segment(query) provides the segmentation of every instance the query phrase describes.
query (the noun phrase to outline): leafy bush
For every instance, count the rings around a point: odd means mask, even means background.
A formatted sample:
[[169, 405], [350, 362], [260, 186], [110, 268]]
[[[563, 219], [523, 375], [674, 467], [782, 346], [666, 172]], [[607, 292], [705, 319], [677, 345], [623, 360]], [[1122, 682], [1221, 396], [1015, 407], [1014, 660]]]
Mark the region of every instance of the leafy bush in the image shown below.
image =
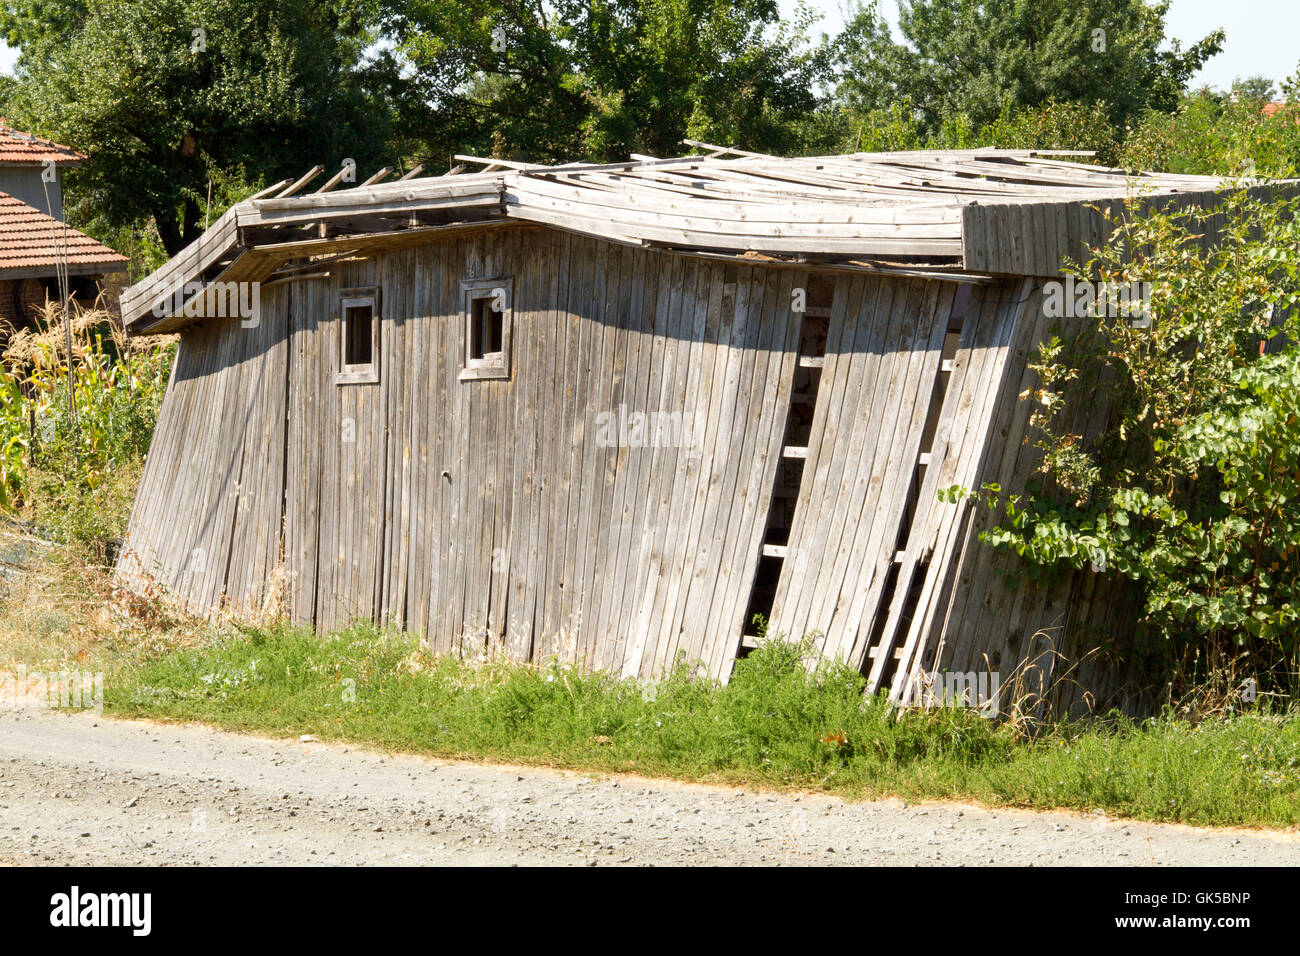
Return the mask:
[[1130, 131], [1119, 154], [1119, 161], [1125, 167], [1185, 174], [1214, 175], [1243, 175], [1288, 178], [1300, 175], [1300, 104], [1273, 116], [1266, 116], [1258, 99], [1247, 97], [1233, 103], [1230, 98], [1205, 91], [1187, 96], [1176, 113], [1150, 112]]
[[1125, 547], [1138, 561], [1137, 571], [1152, 584], [1149, 611], [1204, 631], [1224, 630], [1284, 642], [1289, 653], [1294, 654], [1300, 614], [1300, 478], [1300, 350], [1290, 349], [1235, 372], [1232, 381], [1241, 392], [1224, 396], [1219, 406], [1178, 429], [1178, 452], [1197, 465], [1202, 480], [1219, 489], [1217, 499], [1202, 500], [1197, 514], [1181, 512], [1177, 501], [1136, 488], [1118, 500], [1119, 514], [1156, 515], [1165, 526], [1159, 533]]
[[1094, 150], [1101, 162], [1112, 162], [1119, 147], [1117, 132], [1108, 119], [1105, 103], [1060, 103], [1052, 101], [1038, 107], [1013, 110], [1007, 104], [993, 121], [975, 126], [960, 112], [945, 118], [937, 131], [927, 132], [918, 114], [897, 104], [857, 116], [853, 141], [844, 147], [862, 151], [989, 148]]
[[[1300, 493], [1300, 349], [1295, 345], [1300, 328], [1300, 230], [1294, 201], [1267, 204], [1234, 192], [1218, 211], [1131, 216], [1117, 226], [1116, 241], [1076, 270], [1101, 284], [1151, 283], [1145, 323], [1097, 309], [1039, 347], [1033, 366], [1039, 382], [1020, 397], [1035, 403], [1030, 422], [1043, 456], [1039, 474], [1021, 496], [987, 485], [981, 494], [1003, 513], [1001, 525], [984, 533], [986, 543], [1012, 550], [1025, 561], [1021, 573], [1033, 577], [1065, 565], [1124, 575], [1140, 584], [1147, 618], [1179, 649], [1218, 649], [1242, 645], [1293, 672], [1300, 649], [1300, 517], [1295, 504]], [[1226, 218], [1224, 242], [1208, 253], [1190, 240], [1214, 212]], [[1108, 420], [1096, 435], [1084, 423], [1099, 402], [1110, 409]]]

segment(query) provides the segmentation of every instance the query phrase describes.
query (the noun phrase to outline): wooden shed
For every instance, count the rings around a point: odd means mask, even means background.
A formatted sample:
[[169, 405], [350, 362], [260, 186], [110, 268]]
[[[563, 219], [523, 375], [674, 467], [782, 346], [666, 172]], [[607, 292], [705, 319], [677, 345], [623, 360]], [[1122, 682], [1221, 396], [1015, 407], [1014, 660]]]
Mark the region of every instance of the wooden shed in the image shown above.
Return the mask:
[[[1213, 179], [1128, 172], [1075, 163], [1060, 154], [983, 150], [779, 158], [696, 144], [702, 155], [604, 165], [536, 166], [484, 159], [484, 171], [317, 190], [284, 184], [231, 208], [192, 246], [123, 295], [122, 310], [131, 333], [181, 332], [180, 346], [117, 570], [128, 584], [160, 583], [177, 601], [202, 614], [279, 605], [295, 620], [330, 630], [361, 618], [417, 630], [439, 652], [499, 645], [518, 660], [560, 657], [623, 675], [656, 676], [682, 654], [721, 679], [754, 641], [756, 614], [783, 636], [811, 635], [903, 700], [915, 695], [919, 676], [940, 669], [1010, 674], [1022, 666], [1046, 682], [1059, 656], [1129, 634], [1134, 609], [1104, 575], [1080, 573], [1051, 588], [1006, 588], [1009, 558], [977, 542], [988, 511], [938, 501], [938, 488], [995, 481], [1012, 490], [1032, 472], [1034, 450], [1025, 440], [1029, 351], [1058, 321], [1043, 309], [1043, 283], [1110, 232], [1102, 211], [1143, 190], [1151, 203], [1208, 204], [1220, 184]], [[1088, 690], [1102, 701], [1125, 703], [1123, 678], [1098, 668]]]

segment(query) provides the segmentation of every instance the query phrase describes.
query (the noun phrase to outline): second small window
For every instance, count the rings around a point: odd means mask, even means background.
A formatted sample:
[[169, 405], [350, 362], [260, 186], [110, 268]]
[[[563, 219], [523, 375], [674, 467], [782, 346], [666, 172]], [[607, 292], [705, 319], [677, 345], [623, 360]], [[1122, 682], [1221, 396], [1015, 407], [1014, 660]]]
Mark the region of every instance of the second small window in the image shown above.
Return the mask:
[[470, 337], [468, 359], [476, 361], [500, 363], [503, 342], [504, 324], [504, 309], [499, 307], [492, 298], [476, 297], [471, 300], [471, 308], [469, 333]]
[[345, 289], [340, 302], [340, 366], [336, 379], [337, 384], [372, 384], [378, 382], [379, 318], [377, 307], [378, 293], [375, 288]]
[[346, 306], [344, 313], [345, 354], [344, 363], [347, 367], [372, 365], [373, 359], [372, 342], [373, 320], [373, 305], [368, 303]]
[[462, 280], [464, 335], [464, 355], [460, 379], [465, 380], [510, 378], [510, 350], [512, 315], [511, 309], [512, 281], [508, 278]]

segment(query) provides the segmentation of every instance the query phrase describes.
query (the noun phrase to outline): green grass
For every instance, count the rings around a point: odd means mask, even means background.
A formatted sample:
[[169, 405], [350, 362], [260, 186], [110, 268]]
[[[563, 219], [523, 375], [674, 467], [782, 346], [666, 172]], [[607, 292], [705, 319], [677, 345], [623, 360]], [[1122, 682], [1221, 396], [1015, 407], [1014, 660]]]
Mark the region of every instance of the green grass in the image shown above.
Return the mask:
[[559, 667], [534, 667], [500, 663], [472, 665], [423, 653], [413, 638], [359, 626], [324, 638], [290, 627], [245, 630], [195, 648], [173, 650], [109, 674], [107, 708], [117, 715], [203, 721], [231, 730], [290, 737], [305, 733], [398, 751], [599, 771], [625, 771], [690, 780], [833, 792], [851, 797], [891, 794], [912, 798], [948, 798], [1033, 808], [1070, 808], [1149, 820], [1284, 827], [1300, 825], [1300, 712], [1256, 713], [1190, 723], [1167, 717], [1136, 723], [1123, 720], [1051, 727], [1031, 740], [968, 712], [951, 709], [901, 715], [876, 698], [863, 698], [861, 676], [840, 666], [802, 667], [799, 649], [770, 643], [740, 663], [726, 687], [695, 678], [685, 664], [654, 686]]

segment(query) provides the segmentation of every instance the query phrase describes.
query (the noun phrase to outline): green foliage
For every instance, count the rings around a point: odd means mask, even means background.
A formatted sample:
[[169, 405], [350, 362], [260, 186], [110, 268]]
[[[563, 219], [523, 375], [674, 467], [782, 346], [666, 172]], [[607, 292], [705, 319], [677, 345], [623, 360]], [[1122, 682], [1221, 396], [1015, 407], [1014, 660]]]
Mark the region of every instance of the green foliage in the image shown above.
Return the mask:
[[0, 29], [5, 33], [9, 46], [18, 48], [40, 42], [53, 37], [69, 38], [87, 14], [88, 6], [84, 0], [5, 0], [0, 7]]
[[349, 156], [364, 168], [383, 156], [390, 112], [375, 89], [377, 69], [363, 65], [363, 51], [376, 35], [346, 4], [324, 0], [163, 0], [146, 4], [124, 0], [89, 0], [83, 5], [8, 5], [4, 19], [12, 36], [25, 38], [17, 70], [16, 121], [88, 154], [85, 166], [69, 174], [74, 218], [115, 228], [130, 227], [150, 217], [168, 254], [173, 254], [201, 232], [209, 189], [223, 199], [251, 184], [298, 176], [314, 161], [334, 166]]
[[[1003, 509], [1004, 521], [983, 539], [1019, 554], [1029, 575], [1063, 564], [1126, 575], [1144, 589], [1146, 617], [1178, 646], [1247, 644], [1268, 661], [1294, 662], [1300, 651], [1300, 516], [1294, 511], [1300, 470], [1300, 420], [1296, 403], [1300, 356], [1300, 230], [1294, 201], [1265, 204], [1237, 192], [1225, 197], [1221, 208], [1203, 213], [1138, 215], [1132, 208], [1118, 227], [1115, 242], [1076, 271], [1103, 283], [1150, 282], [1149, 325], [1096, 308], [1038, 349], [1033, 365], [1039, 381], [1021, 397], [1034, 405], [1030, 423], [1043, 456], [1040, 478], [1018, 496], [987, 487], [982, 496]], [[1226, 222], [1224, 243], [1207, 253], [1188, 239], [1202, 230], [1201, 219], [1218, 211]], [[1094, 439], [1087, 423], [1097, 407], [1110, 409], [1107, 422]], [[1261, 342], [1276, 353], [1261, 358]]]
[[1183, 512], [1178, 496], [1154, 495], [1139, 487], [1117, 495], [1115, 515], [1156, 516], [1165, 527], [1124, 549], [1138, 560], [1137, 574], [1149, 584], [1148, 613], [1206, 632], [1224, 631], [1243, 641], [1245, 635], [1282, 643], [1288, 653], [1296, 653], [1300, 628], [1300, 432], [1300, 350], [1291, 348], [1236, 371], [1231, 379], [1241, 394], [1227, 394], [1219, 405], [1178, 429], [1177, 451], [1198, 466], [1198, 480], [1218, 489], [1218, 500], [1196, 499], [1194, 513]]
[[49, 308], [36, 330], [19, 332], [9, 343], [6, 374], [0, 375], [0, 507], [62, 538], [89, 560], [103, 564], [111, 542], [123, 535], [140, 467], [146, 453], [169, 372], [173, 346], [146, 342], [130, 349], [104, 312], [86, 311], [76, 318], [72, 370], [73, 413], [69, 409], [67, 352], [56, 307]]
[[608, 0], [598, 3], [563, 0], [543, 7], [501, 2], [464, 3], [459, 0], [414, 0], [393, 5], [387, 27], [414, 69], [421, 101], [436, 106], [426, 134], [435, 151], [459, 149], [543, 161], [623, 161], [631, 151], [679, 156], [683, 136], [780, 152], [800, 146], [801, 130], [814, 130], [815, 85], [828, 74], [829, 46], [811, 47], [806, 32], [814, 17], [803, 9], [792, 22], [783, 21], [774, 0]]
[[1169, 1], [1148, 4], [1141, 0], [907, 0], [899, 5], [899, 27], [904, 40], [898, 43], [874, 3], [860, 7], [840, 42], [846, 62], [840, 96], [861, 113], [896, 103], [917, 116], [925, 130], [932, 133], [960, 115], [974, 128], [995, 122], [1005, 111], [1016, 113], [1055, 101], [1082, 104], [1103, 103], [1116, 131], [1147, 109], [1173, 109], [1187, 81], [1223, 45], [1224, 33], [1218, 30], [1183, 50], [1176, 40], [1166, 44], [1165, 23]]
[[137, 224], [122, 226], [113, 226], [100, 216], [88, 221], [77, 219], [78, 211], [74, 202], [69, 202], [67, 211], [68, 217], [75, 226], [128, 258], [127, 281], [134, 284], [166, 263], [170, 257], [163, 245], [151, 220], [145, 220]]
[[1044, 726], [1031, 740], [967, 710], [900, 711], [878, 696], [863, 697], [863, 677], [850, 668], [814, 658], [807, 643], [766, 642], [739, 663], [727, 685], [703, 679], [684, 661], [655, 684], [621, 679], [560, 664], [473, 663], [427, 654], [411, 636], [383, 632], [365, 623], [328, 636], [281, 626], [216, 637], [200, 648], [166, 652], [110, 673], [104, 690], [110, 713], [201, 721], [226, 728], [295, 738], [303, 733], [417, 753], [860, 795], [890, 793], [910, 797], [957, 798], [1036, 808], [1065, 807], [1186, 823], [1290, 826], [1300, 822], [1300, 716], [1264, 711], [1194, 723], [1170, 714], [1153, 721]]
[[1261, 107], [1271, 101], [1276, 93], [1277, 88], [1273, 81], [1267, 77], [1260, 75], [1244, 78], [1236, 78], [1232, 85], [1232, 95], [1251, 104], [1257, 108]]
[[974, 127], [964, 113], [944, 117], [937, 130], [927, 130], [922, 119], [895, 104], [884, 110], [873, 110], [857, 116], [852, 142], [845, 143], [838, 148], [867, 151], [991, 148], [1093, 150], [1102, 162], [1112, 161], [1120, 145], [1103, 103], [1092, 104], [1049, 101], [1041, 106], [1014, 111], [1007, 106], [990, 122]]
[[1118, 159], [1121, 165], [1130, 168], [1205, 175], [1252, 176], [1290, 178], [1300, 176], [1300, 104], [1276, 116], [1264, 116], [1259, 99], [1245, 95], [1234, 103], [1229, 96], [1203, 91], [1186, 96], [1175, 112], [1149, 112], [1129, 134]]

